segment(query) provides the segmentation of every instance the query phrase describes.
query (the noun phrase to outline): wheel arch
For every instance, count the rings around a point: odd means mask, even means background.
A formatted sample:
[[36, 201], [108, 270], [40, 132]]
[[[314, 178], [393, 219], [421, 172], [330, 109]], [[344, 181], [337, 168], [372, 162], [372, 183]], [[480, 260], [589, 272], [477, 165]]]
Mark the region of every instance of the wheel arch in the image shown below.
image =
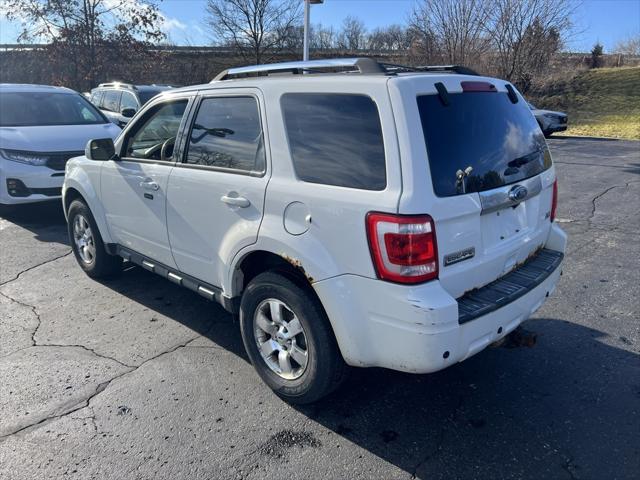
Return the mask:
[[63, 205], [66, 218], [68, 215], [68, 210], [72, 202], [77, 199], [82, 200], [90, 209], [98, 228], [103, 241], [106, 244], [113, 243], [106, 221], [104, 210], [89, 175], [81, 169], [77, 167], [71, 169], [65, 177], [63, 192]]

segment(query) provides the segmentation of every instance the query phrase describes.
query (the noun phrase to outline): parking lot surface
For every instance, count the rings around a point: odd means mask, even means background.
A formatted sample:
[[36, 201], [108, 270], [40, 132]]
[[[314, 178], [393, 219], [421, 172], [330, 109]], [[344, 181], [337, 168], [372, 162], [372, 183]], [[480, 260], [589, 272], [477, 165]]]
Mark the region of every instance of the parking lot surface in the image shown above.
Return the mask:
[[292, 407], [277, 398], [261, 383], [245, 356], [237, 323], [217, 305], [139, 268], [128, 268], [119, 279], [99, 283], [85, 276], [70, 253], [62, 212], [58, 204], [22, 208], [0, 219], [0, 479], [98, 478], [103, 479], [265, 479], [408, 479], [497, 478], [637, 479], [640, 462], [640, 142], [569, 139], [550, 139], [559, 179], [559, 220], [569, 235], [568, 252], [558, 290], [524, 327], [538, 335], [534, 348], [490, 348], [467, 361], [437, 374], [417, 376], [376, 369], [356, 370], [341, 390], [312, 407]]

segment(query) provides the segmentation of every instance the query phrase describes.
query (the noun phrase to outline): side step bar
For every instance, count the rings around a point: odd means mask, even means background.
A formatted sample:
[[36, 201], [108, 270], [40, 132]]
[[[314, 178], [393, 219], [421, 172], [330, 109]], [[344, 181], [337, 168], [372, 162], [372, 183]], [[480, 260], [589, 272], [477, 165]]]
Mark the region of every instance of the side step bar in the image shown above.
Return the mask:
[[223, 295], [222, 290], [218, 287], [214, 286], [178, 271], [173, 270], [168, 267], [125, 247], [119, 245], [109, 244], [108, 249], [109, 253], [121, 256], [124, 259], [147, 270], [166, 278], [172, 282], [189, 289], [210, 300], [216, 301], [222, 305], [227, 311], [233, 314], [237, 314], [239, 310], [239, 298], [230, 298]]
[[561, 263], [563, 258], [563, 253], [547, 249], [542, 249], [537, 254], [515, 269], [498, 279], [480, 288], [468, 292], [461, 297], [457, 299], [459, 315], [458, 323], [463, 324], [500, 308], [514, 301], [527, 293], [539, 285], [555, 271]]

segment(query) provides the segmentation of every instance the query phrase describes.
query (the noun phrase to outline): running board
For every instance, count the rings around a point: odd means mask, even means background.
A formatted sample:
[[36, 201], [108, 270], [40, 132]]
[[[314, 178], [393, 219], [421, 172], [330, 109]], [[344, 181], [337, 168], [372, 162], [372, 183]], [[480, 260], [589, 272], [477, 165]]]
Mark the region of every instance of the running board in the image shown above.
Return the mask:
[[209, 300], [216, 301], [222, 305], [227, 311], [233, 314], [237, 314], [239, 310], [239, 298], [231, 298], [224, 296], [221, 289], [178, 271], [172, 269], [156, 261], [146, 257], [139, 253], [125, 247], [111, 244], [109, 250], [124, 259], [149, 271], [157, 274], [167, 279], [176, 284], [184, 287], [195, 292]]

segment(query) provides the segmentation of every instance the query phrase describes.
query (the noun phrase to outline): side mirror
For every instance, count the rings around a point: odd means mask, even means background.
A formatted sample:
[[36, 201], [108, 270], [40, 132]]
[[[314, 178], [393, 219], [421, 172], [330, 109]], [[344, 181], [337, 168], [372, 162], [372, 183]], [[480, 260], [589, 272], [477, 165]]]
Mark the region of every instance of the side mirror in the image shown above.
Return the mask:
[[85, 155], [87, 159], [98, 161], [107, 161], [115, 157], [115, 148], [113, 140], [110, 138], [106, 138], [102, 139], [89, 140], [85, 149]]
[[131, 118], [135, 115], [136, 111], [134, 108], [123, 108], [120, 114], [126, 118]]

